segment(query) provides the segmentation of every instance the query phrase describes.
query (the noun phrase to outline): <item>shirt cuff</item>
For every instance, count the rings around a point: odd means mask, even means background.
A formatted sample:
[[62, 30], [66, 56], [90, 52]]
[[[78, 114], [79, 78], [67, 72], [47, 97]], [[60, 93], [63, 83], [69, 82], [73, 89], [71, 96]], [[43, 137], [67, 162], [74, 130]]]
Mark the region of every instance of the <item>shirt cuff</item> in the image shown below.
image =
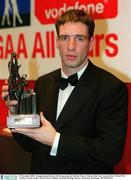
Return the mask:
[[60, 137], [60, 133], [57, 132], [52, 146], [50, 153], [51, 156], [56, 156], [57, 155], [57, 151]]

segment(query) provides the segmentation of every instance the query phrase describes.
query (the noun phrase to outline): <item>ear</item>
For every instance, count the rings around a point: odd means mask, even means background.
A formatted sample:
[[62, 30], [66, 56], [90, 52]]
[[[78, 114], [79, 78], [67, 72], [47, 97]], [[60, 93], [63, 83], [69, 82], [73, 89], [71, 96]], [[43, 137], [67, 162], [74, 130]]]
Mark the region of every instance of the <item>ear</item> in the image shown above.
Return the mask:
[[95, 42], [95, 40], [94, 36], [92, 37], [91, 38], [89, 44], [89, 53], [93, 50]]

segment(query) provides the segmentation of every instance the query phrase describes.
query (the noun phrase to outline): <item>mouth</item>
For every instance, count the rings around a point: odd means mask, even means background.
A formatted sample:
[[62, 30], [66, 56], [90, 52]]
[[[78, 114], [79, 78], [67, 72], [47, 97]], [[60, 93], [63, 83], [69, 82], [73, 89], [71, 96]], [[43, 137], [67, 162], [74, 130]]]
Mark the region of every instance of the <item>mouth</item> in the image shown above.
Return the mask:
[[75, 55], [66, 55], [67, 59], [71, 61], [76, 60], [77, 56]]

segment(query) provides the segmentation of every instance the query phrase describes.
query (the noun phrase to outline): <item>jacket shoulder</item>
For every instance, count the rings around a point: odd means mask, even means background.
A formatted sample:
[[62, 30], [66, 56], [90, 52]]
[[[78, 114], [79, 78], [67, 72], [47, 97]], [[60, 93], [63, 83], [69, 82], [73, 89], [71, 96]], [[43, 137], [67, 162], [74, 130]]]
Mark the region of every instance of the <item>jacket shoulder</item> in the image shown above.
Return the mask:
[[105, 83], [114, 83], [112, 82], [116, 83], [116, 82], [120, 83], [125, 84], [121, 79], [110, 72], [104, 69], [93, 64], [92, 65], [94, 70], [94, 74], [97, 79], [97, 81], [103, 81]]
[[55, 70], [46, 74], [39, 77], [36, 81], [36, 83], [40, 82], [43, 81], [41, 82], [49, 80], [53, 78], [58, 78], [56, 77], [60, 76], [60, 69], [56, 69], [58, 70]]

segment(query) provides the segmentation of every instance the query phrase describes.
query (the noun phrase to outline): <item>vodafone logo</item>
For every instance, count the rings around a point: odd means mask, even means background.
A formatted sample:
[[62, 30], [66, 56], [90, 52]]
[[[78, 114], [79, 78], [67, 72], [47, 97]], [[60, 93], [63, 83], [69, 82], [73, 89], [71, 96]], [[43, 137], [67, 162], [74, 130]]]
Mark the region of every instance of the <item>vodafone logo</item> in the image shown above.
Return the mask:
[[70, 9], [78, 9], [86, 11], [94, 17], [94, 19], [101, 19], [114, 18], [117, 16], [118, 12], [118, 0], [79, 0], [80, 1], [72, 0], [66, 0], [62, 1], [56, 0], [55, 1], [49, 0], [47, 1], [35, 0], [35, 14], [39, 21], [43, 24], [50, 24], [55, 23], [56, 20], [58, 16], [59, 16], [66, 11]]

